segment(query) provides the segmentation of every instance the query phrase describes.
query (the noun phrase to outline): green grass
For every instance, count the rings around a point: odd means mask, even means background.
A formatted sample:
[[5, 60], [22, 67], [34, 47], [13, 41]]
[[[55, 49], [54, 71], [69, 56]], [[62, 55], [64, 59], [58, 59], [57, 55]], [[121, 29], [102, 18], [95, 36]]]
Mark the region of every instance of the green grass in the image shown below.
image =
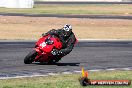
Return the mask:
[[107, 4], [109, 5], [102, 4], [98, 5], [97, 4], [89, 5], [90, 4], [82, 5], [78, 4], [74, 5], [59, 5], [55, 4], [51, 5], [50, 4], [46, 5], [48, 4], [43, 5], [39, 4], [41, 5], [35, 5], [34, 8], [28, 9], [14, 9], [0, 8], [0, 12], [9, 13], [20, 13], [35, 14], [94, 14], [98, 15], [99, 14], [103, 14], [108, 15], [106, 14], [115, 15], [119, 15], [130, 14], [131, 16], [132, 12], [132, 7], [131, 5], [127, 5], [125, 4], [126, 5], [121, 4], [123, 5], [118, 4], [120, 5], [116, 4], [118, 5]]
[[[78, 78], [82, 75], [80, 74], [72, 74], [68, 75], [63, 75], [55, 76], [39, 77], [28, 78], [12, 79], [4, 80], [0, 80], [0, 88], [83, 88], [79, 83]], [[132, 71], [104, 71], [100, 72], [90, 72], [89, 74], [89, 78], [92, 79], [127, 79], [132, 80]], [[132, 88], [132, 85], [128, 86], [88, 86], [84, 88]]]

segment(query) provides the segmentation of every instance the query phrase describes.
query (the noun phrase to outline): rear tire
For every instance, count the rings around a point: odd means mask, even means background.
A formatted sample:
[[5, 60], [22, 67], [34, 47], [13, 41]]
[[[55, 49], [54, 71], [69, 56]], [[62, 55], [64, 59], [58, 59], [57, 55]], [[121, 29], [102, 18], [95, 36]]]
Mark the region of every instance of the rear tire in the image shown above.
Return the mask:
[[62, 59], [55, 58], [57, 59], [53, 59], [49, 60], [48, 64], [55, 64], [61, 60]]
[[34, 60], [37, 55], [37, 52], [34, 50], [32, 51], [25, 57], [24, 62], [26, 64], [31, 64]]
[[55, 60], [50, 60], [49, 59], [48, 64], [55, 64], [56, 63]]

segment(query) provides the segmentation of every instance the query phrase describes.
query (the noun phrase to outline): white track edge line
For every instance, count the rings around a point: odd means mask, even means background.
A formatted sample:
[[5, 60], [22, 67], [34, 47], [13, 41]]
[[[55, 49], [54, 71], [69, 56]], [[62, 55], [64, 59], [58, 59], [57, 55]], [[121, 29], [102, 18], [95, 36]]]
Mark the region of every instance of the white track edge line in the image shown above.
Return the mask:
[[[80, 71], [74, 70], [76, 71], [69, 72], [71, 71], [67, 72], [69, 71], [65, 72], [67, 71], [59, 73], [48, 73], [41, 75], [37, 74], [39, 75], [32, 75], [26, 76], [22, 76], [8, 77], [0, 77], [0, 80], [11, 79], [23, 78], [27, 78], [38, 77], [53, 76], [57, 75], [66, 74], [80, 73], [82, 72]], [[102, 69], [95, 69], [91, 70], [93, 69], [87, 71], [93, 72], [104, 71], [113, 71], [118, 70], [129, 71], [130, 70], [131, 72], [132, 68], [131, 67], [129, 68], [116, 68]]]

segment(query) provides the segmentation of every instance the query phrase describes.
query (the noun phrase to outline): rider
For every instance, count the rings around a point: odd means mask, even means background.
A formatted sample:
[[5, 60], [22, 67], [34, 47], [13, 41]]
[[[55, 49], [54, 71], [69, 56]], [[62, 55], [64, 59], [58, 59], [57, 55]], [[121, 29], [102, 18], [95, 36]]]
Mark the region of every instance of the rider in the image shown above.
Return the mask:
[[70, 53], [72, 50], [76, 41], [76, 39], [74, 33], [72, 31], [72, 26], [67, 24], [65, 25], [64, 26], [64, 27], [60, 29], [55, 30], [57, 29], [53, 29], [47, 32], [48, 33], [43, 33], [42, 36], [46, 36], [50, 34], [50, 35], [54, 35], [58, 37], [62, 43], [62, 49], [61, 50], [53, 49], [53, 51], [51, 53], [56, 57], [55, 62], [58, 62], [61, 58], [62, 57]]

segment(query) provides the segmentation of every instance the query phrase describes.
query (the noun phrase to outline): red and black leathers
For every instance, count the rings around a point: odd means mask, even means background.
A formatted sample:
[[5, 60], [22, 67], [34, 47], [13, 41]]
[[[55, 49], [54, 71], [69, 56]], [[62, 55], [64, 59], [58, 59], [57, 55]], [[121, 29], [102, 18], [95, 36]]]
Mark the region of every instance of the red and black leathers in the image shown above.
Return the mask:
[[54, 35], [60, 38], [60, 42], [61, 41], [63, 46], [61, 50], [59, 51], [59, 55], [62, 56], [64, 56], [70, 53], [72, 50], [76, 41], [76, 39], [74, 33], [71, 31], [70, 35], [66, 36], [65, 33], [66, 32], [62, 29], [58, 29], [58, 30], [53, 29], [51, 30], [46, 33], [42, 34], [42, 36], [45, 36], [49, 34]]

